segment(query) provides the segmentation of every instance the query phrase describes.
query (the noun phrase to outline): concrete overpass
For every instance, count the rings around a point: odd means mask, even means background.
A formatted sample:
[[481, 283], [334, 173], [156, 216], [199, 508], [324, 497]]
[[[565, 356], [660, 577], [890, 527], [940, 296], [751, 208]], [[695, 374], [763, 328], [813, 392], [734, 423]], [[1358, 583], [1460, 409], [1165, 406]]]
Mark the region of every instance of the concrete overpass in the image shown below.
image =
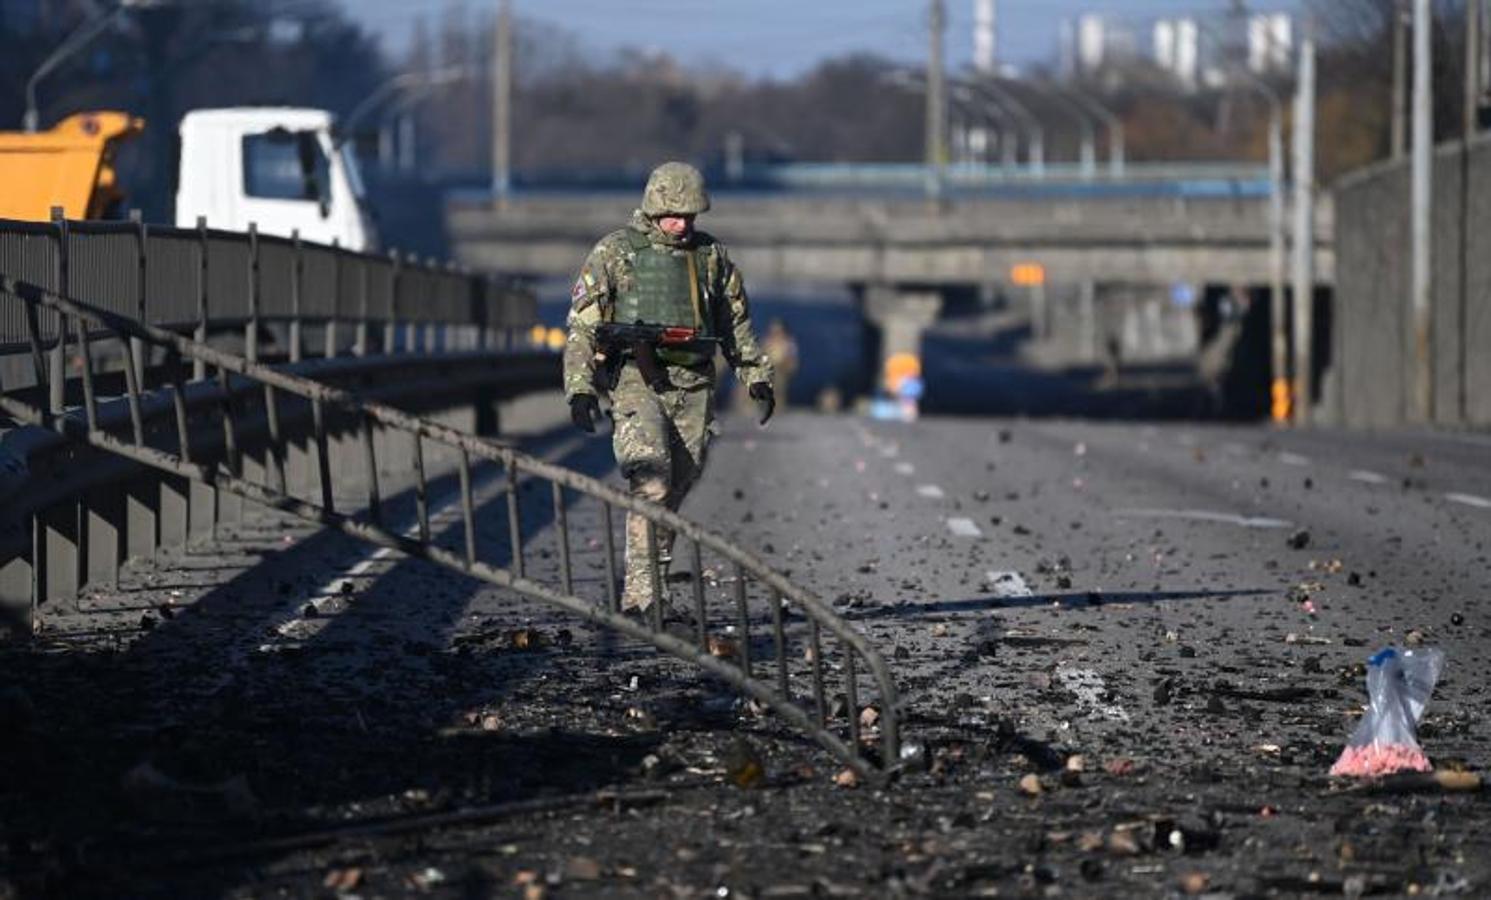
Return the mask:
[[[763, 191], [719, 191], [704, 226], [725, 241], [751, 283], [837, 283], [852, 286], [863, 300], [866, 316], [883, 331], [882, 352], [914, 348], [922, 327], [935, 319], [949, 290], [1007, 288], [1013, 267], [1033, 263], [1043, 267], [1047, 286], [1093, 300], [1079, 309], [1100, 306], [1108, 296], [1168, 298], [1172, 285], [1265, 287], [1272, 280], [1267, 183], [1244, 173], [1238, 177], [1162, 178], [1137, 175], [1126, 180], [1045, 179], [956, 185], [935, 203], [911, 191], [846, 184], [790, 185]], [[498, 207], [487, 198], [454, 198], [447, 208], [447, 226], [455, 254], [467, 266], [535, 277], [571, 277], [596, 239], [625, 221], [636, 202], [636, 192], [611, 190], [522, 192]], [[1317, 268], [1324, 283], [1333, 282], [1332, 217], [1328, 202], [1322, 210], [1317, 237]], [[1061, 330], [1065, 320], [1045, 310], [1044, 290], [1030, 297], [1037, 322]], [[1092, 331], [1091, 322], [1075, 323], [1072, 330]]]

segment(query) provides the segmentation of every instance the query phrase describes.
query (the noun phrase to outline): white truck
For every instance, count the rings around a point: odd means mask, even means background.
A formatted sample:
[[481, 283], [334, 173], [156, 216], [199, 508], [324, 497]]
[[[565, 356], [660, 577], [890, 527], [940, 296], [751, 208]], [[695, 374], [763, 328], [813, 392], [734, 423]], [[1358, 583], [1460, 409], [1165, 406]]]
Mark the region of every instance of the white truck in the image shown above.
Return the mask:
[[215, 229], [243, 231], [254, 223], [261, 234], [289, 237], [297, 231], [302, 239], [360, 251], [377, 250], [378, 237], [366, 205], [363, 185], [352, 149], [335, 138], [333, 116], [327, 111], [307, 108], [247, 107], [193, 110], [182, 117], [175, 215], [177, 227], [194, 227], [200, 215]]

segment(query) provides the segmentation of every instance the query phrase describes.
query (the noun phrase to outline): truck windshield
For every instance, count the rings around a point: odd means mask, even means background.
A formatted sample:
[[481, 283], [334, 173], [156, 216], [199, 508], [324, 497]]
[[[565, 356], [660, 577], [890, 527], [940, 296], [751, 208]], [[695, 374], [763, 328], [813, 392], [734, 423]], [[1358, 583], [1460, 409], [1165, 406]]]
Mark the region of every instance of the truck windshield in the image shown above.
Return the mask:
[[341, 158], [353, 194], [360, 202], [365, 198], [366, 193], [356, 156], [350, 144], [341, 144], [337, 151]]
[[314, 131], [293, 131], [277, 128], [264, 133], [248, 135], [242, 139], [244, 163], [244, 189], [247, 196], [259, 198], [318, 202], [324, 206], [331, 202], [329, 160]]

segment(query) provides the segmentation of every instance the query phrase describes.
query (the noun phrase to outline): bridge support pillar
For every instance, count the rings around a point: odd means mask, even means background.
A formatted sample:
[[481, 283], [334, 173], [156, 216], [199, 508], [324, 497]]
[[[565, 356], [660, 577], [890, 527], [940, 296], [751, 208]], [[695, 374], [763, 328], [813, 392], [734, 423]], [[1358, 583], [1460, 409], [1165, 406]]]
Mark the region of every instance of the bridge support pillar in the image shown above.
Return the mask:
[[160, 484], [159, 526], [159, 544], [164, 547], [183, 547], [189, 539], [189, 511], [190, 501], [188, 480], [171, 476], [162, 477]]
[[126, 490], [126, 554], [128, 558], [154, 559], [157, 543], [157, 515], [160, 499], [156, 479], [148, 476], [131, 483]]
[[210, 542], [214, 536], [217, 500], [216, 488], [193, 480], [188, 487], [188, 508], [189, 544], [200, 544]]
[[34, 552], [34, 541], [32, 555], [17, 557], [0, 564], [0, 637], [10, 636], [17, 639], [29, 638], [34, 630], [35, 570], [32, 559]]
[[125, 496], [117, 491], [98, 490], [88, 493], [85, 503], [86, 584], [117, 589], [119, 568], [122, 563], [125, 549]]
[[83, 580], [84, 563], [83, 530], [81, 526], [82, 509], [80, 503], [68, 502], [56, 506], [42, 513], [40, 519], [42, 530], [42, 576], [43, 598], [48, 602], [75, 603]]
[[925, 330], [938, 319], [943, 305], [943, 293], [935, 288], [911, 288], [887, 285], [871, 285], [864, 289], [861, 300], [861, 308], [864, 316], [879, 332], [879, 346], [874, 383], [877, 388], [887, 360], [898, 354], [907, 353], [920, 357], [922, 340]]

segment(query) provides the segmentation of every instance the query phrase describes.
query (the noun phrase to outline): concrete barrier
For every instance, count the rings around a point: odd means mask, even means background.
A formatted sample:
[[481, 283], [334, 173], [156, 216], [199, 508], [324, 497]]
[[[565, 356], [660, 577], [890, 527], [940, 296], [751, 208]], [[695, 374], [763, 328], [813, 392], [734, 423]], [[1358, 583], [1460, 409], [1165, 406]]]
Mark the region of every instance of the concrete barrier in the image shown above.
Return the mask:
[[[1410, 306], [1410, 201], [1408, 161], [1381, 164], [1346, 177], [1335, 189], [1338, 328], [1335, 333], [1332, 401], [1319, 417], [1324, 421], [1356, 427], [1386, 427], [1414, 421], [1409, 397], [1414, 361]], [[1433, 378], [1432, 424], [1455, 426], [1491, 426], [1491, 284], [1491, 141], [1489, 136], [1465, 145], [1458, 142], [1438, 148], [1434, 168], [1432, 336], [1430, 349]]]

